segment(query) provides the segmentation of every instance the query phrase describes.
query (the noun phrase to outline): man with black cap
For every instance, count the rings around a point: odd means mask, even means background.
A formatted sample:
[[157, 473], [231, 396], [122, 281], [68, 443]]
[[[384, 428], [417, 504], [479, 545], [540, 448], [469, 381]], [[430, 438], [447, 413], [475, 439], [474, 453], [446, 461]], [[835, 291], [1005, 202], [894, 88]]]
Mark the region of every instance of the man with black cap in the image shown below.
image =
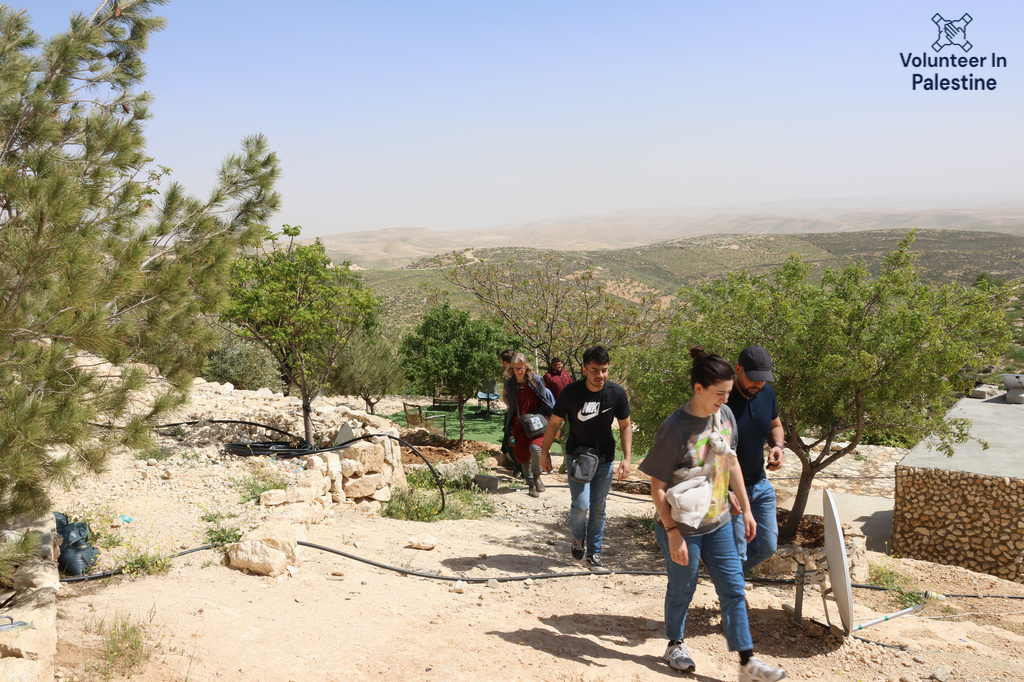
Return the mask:
[[727, 403], [736, 418], [738, 437], [737, 454], [751, 507], [757, 526], [756, 536], [748, 544], [744, 541], [743, 514], [733, 514], [733, 524], [745, 573], [773, 555], [777, 549], [778, 531], [775, 490], [765, 474], [764, 446], [767, 439], [770, 446], [767, 459], [767, 470], [776, 471], [782, 467], [784, 460], [784, 432], [773, 387], [768, 382], [774, 381], [771, 358], [766, 350], [758, 345], [750, 345], [742, 351], [734, 368], [735, 381]]

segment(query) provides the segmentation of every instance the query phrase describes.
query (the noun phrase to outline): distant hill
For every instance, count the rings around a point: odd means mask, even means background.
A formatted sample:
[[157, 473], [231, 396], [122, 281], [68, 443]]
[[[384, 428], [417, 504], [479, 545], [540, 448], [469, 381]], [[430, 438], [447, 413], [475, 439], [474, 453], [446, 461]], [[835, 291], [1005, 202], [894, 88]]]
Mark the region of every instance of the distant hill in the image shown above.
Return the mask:
[[398, 268], [451, 250], [499, 248], [523, 248], [583, 251], [621, 250], [703, 235], [799, 235], [884, 230], [931, 229], [996, 232], [1024, 237], [1024, 207], [967, 210], [857, 211], [822, 208], [809, 211], [763, 212], [745, 214], [680, 211], [676, 213], [639, 212], [577, 217], [462, 231], [436, 231], [424, 228], [393, 228], [320, 237], [334, 262], [348, 260], [361, 268], [372, 269]]
[[[851, 261], [863, 261], [871, 272], [878, 273], [883, 259], [907, 233], [905, 229], [796, 234], [719, 234], [668, 240], [656, 244], [596, 251], [562, 251], [572, 269], [594, 268], [597, 278], [605, 282], [612, 293], [627, 298], [639, 291], [672, 295], [682, 286], [742, 268], [756, 275], [768, 272], [796, 252], [819, 274], [826, 268], [839, 268]], [[918, 265], [924, 279], [938, 283], [959, 282], [970, 286], [982, 272], [1008, 279], [1024, 277], [1024, 234], [933, 229], [919, 231], [912, 250], [918, 257]], [[427, 303], [427, 290], [448, 291], [453, 305], [473, 312], [479, 311], [472, 298], [448, 284], [430, 258], [424, 258], [401, 269], [380, 269], [364, 272], [365, 279], [384, 299], [392, 325], [403, 330], [416, 322]], [[503, 262], [528, 263], [550, 250], [516, 247], [460, 249], [470, 258]]]

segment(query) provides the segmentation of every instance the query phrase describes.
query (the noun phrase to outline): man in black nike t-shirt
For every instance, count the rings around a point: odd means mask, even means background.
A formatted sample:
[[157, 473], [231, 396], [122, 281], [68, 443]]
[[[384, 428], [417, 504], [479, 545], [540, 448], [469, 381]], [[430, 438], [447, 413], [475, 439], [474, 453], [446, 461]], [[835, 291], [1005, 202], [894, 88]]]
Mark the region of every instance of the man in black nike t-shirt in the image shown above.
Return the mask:
[[595, 568], [603, 568], [600, 555], [606, 514], [605, 509], [606, 499], [611, 486], [616, 445], [612, 430], [613, 421], [618, 420], [623, 456], [619, 471], [620, 479], [625, 479], [630, 474], [632, 434], [628, 399], [623, 387], [607, 380], [610, 361], [607, 350], [599, 346], [585, 350], [583, 357], [584, 379], [573, 382], [563, 389], [555, 403], [542, 446], [542, 461], [548, 454], [549, 448], [557, 437], [564, 421], [568, 420], [570, 427], [565, 449], [568, 457], [579, 446], [596, 448], [600, 457], [600, 464], [594, 477], [589, 483], [580, 483], [569, 477], [569, 486], [572, 499], [571, 508], [572, 556], [579, 561], [586, 554], [588, 563]]

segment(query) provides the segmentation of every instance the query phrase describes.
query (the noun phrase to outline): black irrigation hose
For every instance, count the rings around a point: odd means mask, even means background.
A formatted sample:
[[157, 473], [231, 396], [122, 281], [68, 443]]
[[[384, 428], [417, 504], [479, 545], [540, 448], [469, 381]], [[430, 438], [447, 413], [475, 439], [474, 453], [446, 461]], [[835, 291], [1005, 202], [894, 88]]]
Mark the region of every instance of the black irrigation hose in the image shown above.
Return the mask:
[[306, 443], [303, 439], [280, 429], [264, 424], [241, 420], [231, 420], [206, 419], [202, 420], [193, 420], [168, 424], [161, 424], [152, 428], [168, 428], [176, 426], [193, 425], [204, 423], [215, 423], [222, 424], [231, 423], [242, 424], [259, 427], [280, 433], [299, 443]]
[[[297, 541], [297, 545], [307, 547], [334, 554], [379, 568], [410, 576], [451, 582], [460, 581], [468, 583], [485, 583], [492, 579], [501, 582], [509, 582], [598, 575], [619, 575], [666, 576], [666, 571], [619, 570], [585, 571], [520, 575], [512, 576], [473, 577], [446, 576], [416, 571], [386, 564], [321, 545], [304, 541]], [[123, 567], [102, 573], [61, 578], [61, 582], [69, 583], [95, 580], [123, 574]], [[947, 594], [946, 597], [997, 598], [1024, 599], [1024, 596], [1009, 595], [961, 594]], [[202, 546], [181, 551], [166, 558], [170, 560], [195, 552], [216, 548], [221, 545], [208, 544]], [[756, 583], [795, 584], [795, 579], [752, 578], [747, 581]], [[880, 586], [853, 583], [852, 587], [880, 590], [886, 590]], [[810, 618], [809, 621], [822, 627], [826, 626]], [[709, 579], [707, 574], [699, 574], [700, 578]]]
[[[97, 574], [67, 577], [60, 578], [60, 582], [65, 583], [83, 582], [105, 578], [123, 574], [123, 567]], [[182, 551], [168, 557], [167, 560], [171, 560], [188, 554], [213, 548], [219, 546], [214, 544], [208, 544], [202, 546]]]

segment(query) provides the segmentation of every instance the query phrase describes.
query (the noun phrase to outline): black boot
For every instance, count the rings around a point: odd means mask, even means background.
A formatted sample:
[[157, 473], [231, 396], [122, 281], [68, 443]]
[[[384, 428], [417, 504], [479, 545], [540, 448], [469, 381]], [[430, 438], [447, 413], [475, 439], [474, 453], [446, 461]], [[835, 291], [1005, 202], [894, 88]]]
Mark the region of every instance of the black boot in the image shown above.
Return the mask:
[[528, 469], [524, 467], [523, 471], [525, 479], [529, 487], [528, 495], [535, 498], [539, 497], [540, 493], [537, 487], [536, 478]]

